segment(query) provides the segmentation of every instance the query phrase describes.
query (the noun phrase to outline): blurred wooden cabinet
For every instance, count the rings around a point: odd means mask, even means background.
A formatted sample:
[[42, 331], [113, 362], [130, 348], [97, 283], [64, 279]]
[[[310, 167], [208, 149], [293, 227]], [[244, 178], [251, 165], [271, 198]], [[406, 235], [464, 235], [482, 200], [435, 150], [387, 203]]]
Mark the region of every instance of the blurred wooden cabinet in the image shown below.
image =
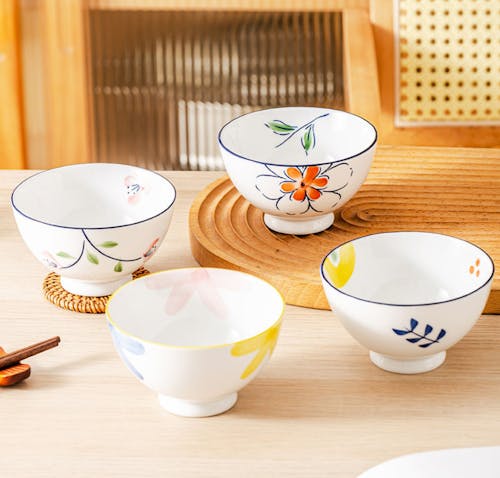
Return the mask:
[[[362, 115], [377, 123], [379, 103], [375, 49], [368, 13], [368, 0], [245, 0], [141, 0], [2, 0], [0, 10], [4, 23], [1, 34], [9, 40], [0, 50], [1, 87], [0, 100], [3, 105], [0, 128], [0, 167], [27, 167], [40, 169], [78, 162], [95, 161], [141, 162], [145, 166], [157, 169], [212, 169], [218, 166], [203, 157], [216, 154], [216, 129], [224, 114], [212, 123], [213, 111], [226, 111], [226, 116], [262, 107], [302, 104], [339, 107]], [[8, 61], [2, 61], [2, 52], [8, 52]], [[213, 25], [213, 36], [207, 26]]]
[[[488, 65], [492, 91], [496, 88], [485, 108], [500, 116], [497, 43], [499, 20], [490, 6], [495, 0], [478, 0], [466, 5], [462, 2], [402, 0], [145, 0], [0, 0], [0, 168], [45, 168], [83, 161], [111, 161], [138, 164], [154, 169], [216, 169], [221, 166], [216, 143], [216, 130], [229, 118], [253, 109], [297, 104], [336, 107], [365, 116], [379, 128], [379, 143], [456, 146], [500, 146], [499, 125], [419, 124], [398, 126], [395, 121], [409, 100], [420, 99], [403, 91], [402, 69], [426, 69], [443, 83], [442, 71], [466, 71], [461, 62], [462, 49], [455, 49], [449, 58], [441, 47], [442, 58], [436, 68], [435, 42], [475, 41], [473, 14], [484, 13], [485, 29], [480, 38], [489, 49], [478, 46], [472, 54], [489, 55]], [[393, 12], [408, 13], [413, 4], [404, 36], [396, 32]], [[452, 13], [470, 12], [468, 24], [454, 20], [434, 22], [433, 17]], [[441, 98], [460, 101], [462, 96], [441, 94]], [[422, 98], [433, 101], [433, 91], [426, 91]], [[392, 9], [404, 1], [404, 8]], [[480, 85], [473, 77], [468, 83]], [[426, 84], [434, 84], [427, 74]], [[419, 36], [419, 27], [427, 33]], [[416, 31], [408, 37], [410, 27]]]

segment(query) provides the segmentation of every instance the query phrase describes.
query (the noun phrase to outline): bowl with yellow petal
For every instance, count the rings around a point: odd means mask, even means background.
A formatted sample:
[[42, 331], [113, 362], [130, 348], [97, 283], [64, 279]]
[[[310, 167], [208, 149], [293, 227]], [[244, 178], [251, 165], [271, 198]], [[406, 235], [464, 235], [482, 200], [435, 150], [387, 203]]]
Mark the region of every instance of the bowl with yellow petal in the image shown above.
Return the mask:
[[447, 350], [464, 337], [479, 318], [488, 298], [494, 272], [494, 264], [489, 255], [476, 245], [459, 238], [435, 233], [410, 231], [381, 233], [358, 238], [338, 246], [325, 257], [321, 266], [321, 275], [325, 294], [335, 315], [353, 337], [370, 351], [370, 358], [375, 365], [388, 371], [406, 374], [426, 372], [434, 369], [444, 362]]
[[362, 117], [342, 111], [324, 108], [304, 107], [283, 107], [257, 111], [243, 115], [230, 121], [220, 130], [218, 140], [225, 167], [230, 178], [241, 195], [264, 213], [263, 219], [267, 227], [277, 232], [304, 235], [322, 231], [333, 225], [334, 211], [340, 208], [357, 192], [367, 175], [371, 165], [377, 139], [377, 132], [374, 126]]
[[237, 392], [256, 377], [270, 357], [276, 345], [281, 325], [284, 303], [280, 293], [268, 283], [254, 276], [237, 271], [213, 268], [186, 268], [159, 272], [135, 280], [123, 286], [114, 293], [107, 304], [106, 315], [114, 346], [125, 365], [142, 383], [158, 394], [160, 403], [167, 411], [180, 416], [201, 417], [219, 414], [229, 410], [237, 402]]

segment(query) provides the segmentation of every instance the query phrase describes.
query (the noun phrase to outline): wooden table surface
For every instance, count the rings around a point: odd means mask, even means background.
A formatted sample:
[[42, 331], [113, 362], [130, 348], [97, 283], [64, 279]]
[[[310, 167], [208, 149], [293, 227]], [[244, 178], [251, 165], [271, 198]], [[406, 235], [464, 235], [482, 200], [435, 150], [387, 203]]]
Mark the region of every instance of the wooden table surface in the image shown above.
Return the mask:
[[[78, 314], [59, 309], [43, 299], [41, 285], [47, 270], [33, 258], [19, 236], [10, 210], [9, 191], [31, 172], [0, 171], [1, 260], [3, 267], [0, 277], [0, 344], [7, 352], [58, 334], [63, 339], [59, 347], [27, 360], [32, 367], [32, 377], [18, 386], [0, 389], [0, 476], [7, 477], [206, 477], [244, 476], [353, 477], [375, 464], [398, 455], [437, 448], [500, 445], [500, 317], [483, 316], [467, 337], [449, 351], [445, 365], [430, 373], [411, 377], [383, 372], [370, 363], [367, 352], [351, 338], [330, 312], [287, 306], [281, 337], [272, 359], [256, 380], [240, 392], [236, 408], [220, 416], [202, 419], [178, 418], [161, 409], [154, 393], [138, 382], [126, 369], [113, 348], [103, 316]], [[198, 191], [223, 173], [195, 172], [167, 172], [179, 192], [170, 232], [157, 255], [148, 265], [151, 271], [195, 265], [188, 242], [188, 209]]]

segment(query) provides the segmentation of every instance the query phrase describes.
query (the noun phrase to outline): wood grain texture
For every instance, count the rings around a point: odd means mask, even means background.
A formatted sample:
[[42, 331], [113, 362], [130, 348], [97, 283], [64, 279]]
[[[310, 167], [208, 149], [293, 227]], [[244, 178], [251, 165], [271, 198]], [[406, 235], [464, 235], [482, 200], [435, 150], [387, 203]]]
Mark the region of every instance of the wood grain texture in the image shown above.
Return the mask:
[[[370, 173], [365, 183], [355, 196], [338, 212], [333, 227], [319, 234], [304, 236], [285, 235], [270, 231], [264, 224], [262, 212], [251, 205], [238, 193], [229, 179], [220, 179], [201, 192], [195, 201], [190, 213], [191, 244], [194, 257], [204, 266], [225, 267], [250, 272], [267, 280], [280, 290], [289, 304], [324, 309], [330, 309], [323, 291], [318, 269], [322, 259], [331, 249], [344, 242], [360, 236], [377, 232], [409, 230], [438, 232], [462, 238], [478, 245], [487, 251], [496, 263], [500, 263], [500, 170], [498, 166], [500, 150], [382, 148], [378, 150]], [[500, 313], [500, 276], [497, 270], [485, 313]]]
[[[370, 0], [370, 15], [375, 42], [380, 90], [380, 121], [377, 126], [379, 131], [381, 144], [398, 145], [448, 146], [457, 147], [475, 147], [496, 148], [500, 147], [500, 126], [448, 126], [396, 127], [394, 123], [395, 114], [395, 72], [394, 47], [395, 37], [393, 29], [393, 0]], [[439, 74], [436, 79], [439, 80]]]
[[[27, 364], [16, 363], [16, 364], [0, 369], [0, 387], [11, 386], [21, 382], [30, 376], [31, 370], [30, 366]], [[8, 354], [4, 351], [0, 346], [0, 358]]]
[[45, 0], [41, 3], [40, 20], [42, 27], [40, 40], [43, 48], [45, 101], [47, 146], [46, 168], [91, 161], [93, 152], [92, 145], [92, 118], [87, 63], [88, 47], [86, 37], [86, 26], [88, 9], [86, 0]]
[[19, 17], [19, 4], [17, 0], [1, 0], [0, 5], [0, 168], [21, 168], [26, 167], [24, 145], [24, 135], [22, 97], [22, 85], [21, 64], [19, 42], [20, 38]]
[[[154, 394], [129, 373], [114, 350], [103, 316], [73, 313], [56, 307], [44, 300], [40, 286], [47, 270], [31, 255], [18, 234], [10, 209], [9, 194], [15, 184], [33, 172], [0, 172], [0, 216], [2, 220], [0, 257], [3, 267], [0, 282], [2, 312], [0, 316], [1, 346], [12, 351], [45, 336], [60, 335], [61, 344], [56, 352], [30, 358], [33, 376], [18, 386], [0, 389], [0, 464], [3, 476], [21, 478], [156, 477], [217, 478], [234, 477], [353, 478], [366, 469], [382, 461], [406, 453], [441, 448], [497, 444], [500, 415], [500, 319], [484, 315], [470, 333], [449, 352], [444, 366], [430, 373], [416, 376], [401, 376], [381, 371], [370, 363], [367, 352], [352, 339], [330, 312], [287, 306], [280, 338], [271, 360], [256, 380], [240, 392], [237, 404], [229, 413], [208, 419], [181, 419], [162, 411]], [[188, 208], [201, 189], [223, 175], [219, 172], [174, 172], [164, 173], [175, 184], [178, 194], [170, 229], [157, 254], [147, 263], [150, 271], [197, 265], [189, 249]], [[476, 156], [465, 150], [464, 158]], [[418, 171], [408, 171], [409, 175], [418, 176]], [[429, 156], [440, 154], [429, 149]]]
[[346, 110], [364, 117], [375, 125], [380, 123], [380, 104], [379, 87], [374, 39], [368, 12], [361, 10], [345, 10], [342, 15], [344, 68], [344, 82]]
[[269, 11], [327, 11], [343, 9], [344, 8], [368, 10], [370, 0], [309, 0], [306, 2], [303, 0], [184, 0], [180, 2], [176, 0], [89, 0], [91, 8], [98, 9], [135, 10], [133, 9], [148, 10], [154, 9], [163, 10], [226, 10]]

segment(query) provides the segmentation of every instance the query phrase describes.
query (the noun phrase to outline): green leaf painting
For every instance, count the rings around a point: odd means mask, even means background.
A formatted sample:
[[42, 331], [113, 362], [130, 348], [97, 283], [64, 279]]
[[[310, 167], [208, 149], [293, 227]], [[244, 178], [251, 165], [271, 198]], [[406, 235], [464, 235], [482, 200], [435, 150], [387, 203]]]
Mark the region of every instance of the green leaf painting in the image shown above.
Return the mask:
[[307, 155], [312, 146], [313, 147], [315, 142], [314, 125], [310, 125], [305, 131], [301, 141], [304, 151], [305, 151]]
[[114, 271], [117, 272], [122, 272], [123, 269], [122, 264], [123, 263], [119, 262], [114, 266]]
[[74, 256], [71, 255], [63, 251], [60, 251], [56, 253], [56, 255], [62, 258], [74, 259]]
[[290, 125], [280, 120], [273, 120], [264, 124], [269, 128], [275, 133], [281, 135], [286, 135], [293, 131], [294, 131], [298, 128], [295, 126]]
[[93, 254], [89, 252], [87, 252], [87, 257], [88, 261], [95, 265], [99, 264], [98, 258]]
[[300, 140], [303, 150], [307, 154], [314, 148], [316, 144], [315, 123], [320, 119], [328, 117], [331, 113], [324, 113], [299, 126], [293, 126], [281, 120], [273, 120], [264, 124], [275, 133], [281, 136], [285, 136], [285, 139], [274, 147], [277, 148], [282, 146], [300, 132], [302, 131], [303, 133]]
[[112, 248], [117, 246], [118, 244], [117, 242], [111, 241], [106, 241], [100, 244], [99, 243], [99, 247], [108, 248]]

